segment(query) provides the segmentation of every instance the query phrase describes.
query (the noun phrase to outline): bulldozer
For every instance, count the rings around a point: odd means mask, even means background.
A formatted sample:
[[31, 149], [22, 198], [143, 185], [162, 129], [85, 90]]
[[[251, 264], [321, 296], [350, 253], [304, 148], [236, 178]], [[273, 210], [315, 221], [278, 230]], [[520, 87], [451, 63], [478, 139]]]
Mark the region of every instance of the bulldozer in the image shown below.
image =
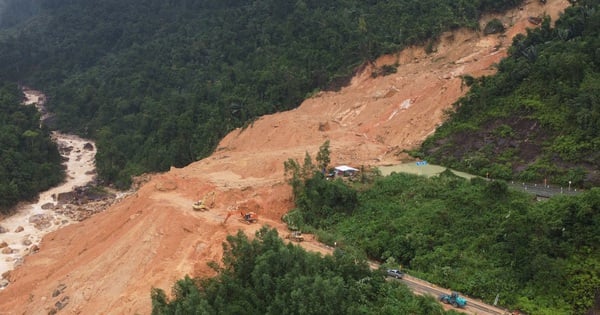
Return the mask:
[[292, 241], [300, 242], [304, 241], [304, 237], [300, 231], [293, 231], [287, 235], [286, 238]]
[[254, 212], [246, 212], [238, 210], [233, 210], [235, 211], [229, 211], [223, 223], [224, 224], [227, 222], [228, 218], [234, 214], [240, 214], [241, 216], [241, 221], [248, 224], [255, 223], [258, 221], [258, 215]]
[[212, 207], [214, 206], [214, 201], [215, 195], [214, 191], [207, 194], [201, 199], [197, 201], [193, 204], [193, 210], [198, 211], [207, 211]]

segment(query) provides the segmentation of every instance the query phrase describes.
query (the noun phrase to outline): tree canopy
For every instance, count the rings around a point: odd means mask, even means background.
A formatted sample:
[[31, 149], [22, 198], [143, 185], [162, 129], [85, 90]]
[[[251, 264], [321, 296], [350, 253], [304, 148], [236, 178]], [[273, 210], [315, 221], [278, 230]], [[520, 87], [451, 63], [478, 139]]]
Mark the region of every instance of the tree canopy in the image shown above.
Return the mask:
[[570, 182], [579, 187], [597, 186], [600, 182], [600, 80], [600, 61], [597, 56], [600, 45], [600, 4], [596, 1], [576, 1], [578, 5], [568, 8], [552, 29], [546, 16], [539, 29], [529, 30], [526, 36], [517, 36], [514, 40], [509, 57], [500, 62], [496, 76], [477, 78], [466, 77], [465, 82], [472, 84], [469, 93], [455, 104], [455, 111], [450, 114], [449, 118], [423, 145], [418, 155], [431, 162], [485, 176], [503, 179], [517, 178], [524, 181], [556, 183], [564, 186]]
[[0, 213], [6, 213], [20, 201], [34, 198], [39, 192], [47, 189], [62, 181], [64, 173], [61, 167], [61, 158], [57, 148], [50, 138], [50, 132], [45, 128], [40, 128], [40, 116], [35, 106], [22, 106], [23, 94], [16, 84], [0, 81]]
[[[489, 1], [422, 0], [418, 1], [314, 1], [310, 0], [220, 1], [195, 0], [157, 1], [109, 0], [96, 3], [80, 0], [51, 0], [40, 2], [22, 2], [30, 10], [19, 15], [30, 18], [20, 23], [11, 23], [11, 28], [0, 34], [0, 78], [19, 80], [46, 92], [49, 97], [48, 108], [56, 114], [56, 127], [96, 140], [98, 149], [97, 166], [100, 177], [121, 187], [129, 186], [131, 175], [152, 171], [166, 171], [171, 166], [181, 167], [208, 155], [227, 132], [248, 123], [259, 116], [295, 107], [308, 95], [319, 89], [334, 89], [344, 84], [358, 66], [384, 53], [395, 52], [408, 45], [426, 43], [447, 30], [459, 27], [477, 27], [477, 20], [483, 12], [504, 9], [522, 2], [513, 0]], [[20, 1], [6, 0], [11, 5]]]
[[286, 220], [302, 230], [315, 232], [321, 241], [346, 249], [362, 253], [371, 259], [383, 262], [397, 262], [407, 269], [409, 273], [447, 288], [459, 291], [490, 303], [499, 295], [501, 305], [534, 314], [582, 314], [592, 308], [595, 300], [600, 294], [600, 237], [597, 232], [600, 225], [600, 189], [595, 188], [576, 196], [556, 196], [547, 201], [537, 203], [530, 195], [509, 189], [506, 183], [499, 181], [487, 181], [477, 178], [467, 180], [445, 172], [434, 178], [395, 173], [386, 177], [379, 177], [371, 184], [326, 179], [320, 172], [314, 172], [313, 176], [296, 182], [296, 209], [286, 215]]
[[229, 236], [224, 246], [223, 267], [216, 267], [219, 273], [215, 278], [193, 279], [186, 277], [178, 281], [173, 288], [173, 299], [168, 299], [164, 290], [156, 288], [152, 290], [153, 315], [172, 314], [432, 314], [447, 314], [434, 297], [413, 296], [409, 289], [395, 281], [385, 281], [384, 271], [371, 271], [364, 260], [357, 263], [357, 257], [347, 252], [337, 251], [332, 255], [324, 257], [314, 253], [308, 253], [299, 246], [290, 244], [286, 245], [278, 236], [276, 230], [263, 227], [252, 241], [240, 231], [236, 236]]

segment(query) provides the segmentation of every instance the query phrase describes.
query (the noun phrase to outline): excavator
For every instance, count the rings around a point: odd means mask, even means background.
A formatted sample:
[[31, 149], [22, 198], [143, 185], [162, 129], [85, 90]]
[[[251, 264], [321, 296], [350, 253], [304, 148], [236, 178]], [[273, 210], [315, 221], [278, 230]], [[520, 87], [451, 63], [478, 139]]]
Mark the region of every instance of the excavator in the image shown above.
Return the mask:
[[[210, 207], [214, 206], [215, 193], [214, 191], [207, 194], [200, 200], [196, 201], [193, 205], [193, 209], [196, 211], [208, 211]], [[209, 198], [213, 198], [210, 201], [209, 203]]]
[[240, 214], [241, 216], [241, 220], [244, 222], [248, 224], [254, 223], [258, 221], [258, 215], [254, 212], [246, 212], [239, 210], [233, 210], [235, 211], [230, 211], [223, 222], [223, 224], [225, 224], [229, 217], [233, 215], [234, 214]]

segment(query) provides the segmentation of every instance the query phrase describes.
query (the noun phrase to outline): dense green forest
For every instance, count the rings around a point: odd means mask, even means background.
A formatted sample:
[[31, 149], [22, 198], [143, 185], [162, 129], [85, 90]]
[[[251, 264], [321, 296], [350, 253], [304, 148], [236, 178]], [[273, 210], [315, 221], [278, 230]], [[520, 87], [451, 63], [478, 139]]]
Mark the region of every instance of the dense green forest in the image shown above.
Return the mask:
[[412, 1], [304, 0], [225, 1], [203, 0], [156, 1], [108, 0], [100, 3], [80, 0], [24, 1], [27, 6], [19, 16], [35, 15], [21, 24], [11, 23], [0, 36], [0, 78], [22, 82], [48, 93], [48, 108], [56, 114], [56, 127], [95, 139], [98, 147], [97, 165], [100, 178], [122, 187], [128, 187], [131, 174], [166, 170], [171, 166], [181, 167], [209, 154], [224, 135], [233, 128], [243, 126], [259, 116], [295, 107], [308, 95], [319, 89], [332, 89], [344, 84], [357, 67], [383, 53], [395, 52], [407, 45], [428, 42], [445, 30], [466, 26], [476, 28], [478, 19], [483, 12], [503, 9], [522, 3], [517, 0], [481, 0], [477, 1], [429, 0]]
[[308, 158], [303, 165], [291, 160], [286, 163], [288, 178], [293, 188], [297, 208], [286, 215], [285, 219], [291, 226], [316, 233], [322, 241], [351, 252], [357, 252], [377, 261], [402, 265], [410, 274], [490, 303], [499, 295], [500, 305], [513, 309], [519, 309], [529, 314], [584, 314], [593, 307], [598, 312], [600, 305], [594, 303], [600, 295], [600, 188], [594, 188], [577, 196], [557, 196], [540, 203], [527, 194], [509, 189], [505, 182], [480, 179], [465, 180], [447, 171], [434, 178], [394, 173], [387, 177], [369, 176], [364, 172], [353, 181], [329, 180], [319, 171], [320, 160], [315, 164]]
[[23, 21], [28, 19], [35, 15], [39, 12], [39, 0], [0, 0], [0, 29], [10, 28], [18, 24]]
[[570, 181], [581, 188], [600, 185], [600, 1], [578, 1], [578, 5], [568, 9], [552, 29], [549, 19], [544, 20], [540, 28], [528, 32], [527, 36], [516, 36], [510, 51], [510, 56], [498, 64], [498, 73], [490, 77], [477, 78], [465, 77], [465, 83], [472, 85], [469, 93], [455, 104], [455, 110], [433, 136], [426, 141], [417, 155], [431, 162], [485, 176], [503, 179], [517, 178], [524, 181], [541, 183], [545, 180], [564, 186]]
[[49, 132], [46, 128], [40, 129], [40, 116], [35, 106], [21, 106], [23, 94], [16, 84], [0, 81], [0, 214], [4, 214], [20, 201], [34, 198], [38, 192], [49, 188], [61, 182], [64, 174], [60, 164], [61, 158], [55, 144], [51, 141]]
[[300, 247], [289, 244], [285, 245], [274, 229], [262, 228], [252, 241], [240, 231], [236, 236], [229, 236], [224, 246], [225, 250], [222, 267], [213, 265], [219, 273], [217, 277], [205, 279], [191, 279], [187, 277], [177, 282], [173, 288], [173, 297], [170, 301], [162, 289], [153, 289], [152, 294], [153, 315], [172, 314], [318, 314], [426, 314], [430, 315], [459, 314], [454, 311], [445, 312], [435, 298], [430, 296], [414, 296], [408, 288], [395, 281], [385, 281], [384, 271], [371, 271], [364, 259], [357, 264], [356, 256], [340, 251], [325, 257], [315, 253], [308, 253]]

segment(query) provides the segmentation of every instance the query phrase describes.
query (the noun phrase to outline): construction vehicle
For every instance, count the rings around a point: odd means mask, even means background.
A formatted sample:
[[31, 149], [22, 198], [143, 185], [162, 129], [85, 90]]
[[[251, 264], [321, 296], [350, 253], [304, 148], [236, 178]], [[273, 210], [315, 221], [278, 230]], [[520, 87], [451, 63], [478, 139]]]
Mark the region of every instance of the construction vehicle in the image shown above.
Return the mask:
[[193, 210], [198, 211], [207, 211], [209, 210], [206, 204], [201, 200], [199, 200], [193, 204]]
[[457, 292], [453, 292], [450, 294], [444, 294], [440, 295], [439, 300], [444, 303], [446, 304], [450, 304], [455, 307], [459, 307], [462, 308], [466, 307], [467, 303], [466, 299], [460, 297], [458, 293]]
[[228, 218], [234, 214], [240, 214], [241, 216], [241, 221], [248, 224], [254, 223], [258, 221], [258, 215], [254, 212], [246, 212], [238, 210], [229, 211], [223, 223], [224, 224], [227, 222]]
[[285, 238], [293, 241], [300, 242], [304, 241], [304, 238], [301, 232], [299, 231], [293, 231], [285, 237]]
[[[215, 195], [214, 191], [207, 194], [200, 200], [196, 201], [193, 205], [193, 210], [198, 211], [207, 211], [211, 208], [210, 207], [214, 206], [214, 201]], [[208, 199], [211, 198], [210, 200]]]

